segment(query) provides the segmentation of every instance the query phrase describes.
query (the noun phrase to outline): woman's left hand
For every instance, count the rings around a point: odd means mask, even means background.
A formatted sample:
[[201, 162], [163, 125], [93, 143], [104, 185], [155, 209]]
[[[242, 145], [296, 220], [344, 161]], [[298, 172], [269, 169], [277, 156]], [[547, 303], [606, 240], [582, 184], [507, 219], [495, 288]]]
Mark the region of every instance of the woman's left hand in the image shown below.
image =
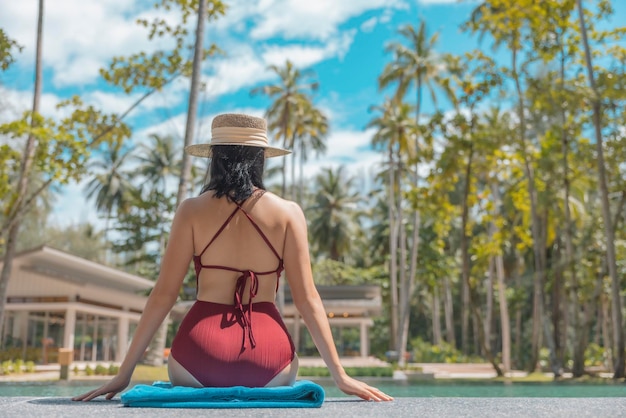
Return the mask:
[[83, 394], [72, 398], [73, 401], [90, 401], [95, 398], [99, 396], [106, 395], [106, 399], [110, 400], [117, 394], [124, 390], [130, 383], [130, 379], [121, 376], [119, 374], [107, 383], [96, 389]]

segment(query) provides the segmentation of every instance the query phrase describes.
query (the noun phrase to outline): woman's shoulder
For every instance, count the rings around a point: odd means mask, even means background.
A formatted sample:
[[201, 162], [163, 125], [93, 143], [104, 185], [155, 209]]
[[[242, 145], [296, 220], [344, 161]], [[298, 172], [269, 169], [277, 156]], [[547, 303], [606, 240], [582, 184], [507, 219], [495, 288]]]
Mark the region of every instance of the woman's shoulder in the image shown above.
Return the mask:
[[286, 199], [266, 190], [263, 194], [263, 196], [269, 206], [271, 206], [278, 210], [289, 212], [294, 212], [301, 211], [300, 206], [296, 202]]
[[265, 207], [271, 210], [275, 214], [279, 215], [289, 222], [298, 221], [304, 217], [303, 211], [297, 202], [283, 198], [269, 191], [268, 192], [264, 192], [263, 197], [265, 201]]

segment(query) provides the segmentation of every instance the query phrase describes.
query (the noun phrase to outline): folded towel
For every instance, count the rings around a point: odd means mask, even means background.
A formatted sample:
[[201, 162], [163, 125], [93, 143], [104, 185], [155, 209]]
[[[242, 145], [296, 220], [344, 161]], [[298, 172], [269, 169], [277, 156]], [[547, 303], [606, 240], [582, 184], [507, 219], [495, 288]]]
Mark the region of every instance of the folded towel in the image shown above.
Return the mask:
[[136, 407], [183, 408], [320, 408], [323, 402], [325, 394], [323, 388], [317, 384], [306, 380], [299, 380], [292, 386], [287, 386], [252, 388], [240, 386], [230, 387], [215, 387], [195, 388], [179, 386], [173, 386], [167, 382], [156, 382], [151, 385], [138, 384], [128, 391], [122, 394], [121, 401], [125, 406]]

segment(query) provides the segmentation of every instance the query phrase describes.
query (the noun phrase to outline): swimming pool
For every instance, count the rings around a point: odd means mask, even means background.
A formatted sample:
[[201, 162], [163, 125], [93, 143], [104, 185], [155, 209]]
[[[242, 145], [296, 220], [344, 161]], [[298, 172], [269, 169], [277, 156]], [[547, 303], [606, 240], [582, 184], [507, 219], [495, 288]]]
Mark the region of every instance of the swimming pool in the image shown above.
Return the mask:
[[[568, 381], [541, 383], [531, 383], [484, 381], [437, 380], [425, 382], [414, 382], [396, 381], [389, 379], [363, 379], [395, 397], [539, 397], [578, 398], [601, 397], [626, 397], [626, 384], [618, 382], [585, 383]], [[64, 382], [0, 382], [0, 396], [70, 397], [98, 387], [102, 382], [98, 381], [84, 381], [77, 380]], [[315, 380], [325, 388], [327, 397], [341, 397], [346, 396], [334, 386], [333, 382], [329, 380]]]

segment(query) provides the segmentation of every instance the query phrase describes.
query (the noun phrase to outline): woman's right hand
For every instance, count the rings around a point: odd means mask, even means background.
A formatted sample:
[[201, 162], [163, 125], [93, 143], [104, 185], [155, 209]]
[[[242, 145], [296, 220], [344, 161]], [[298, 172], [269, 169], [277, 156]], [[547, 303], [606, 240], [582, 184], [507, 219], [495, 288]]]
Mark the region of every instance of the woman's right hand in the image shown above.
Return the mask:
[[354, 395], [359, 397], [362, 399], [370, 401], [390, 401], [394, 399], [380, 390], [365, 383], [348, 376], [346, 376], [336, 382], [338, 388], [348, 395]]
[[80, 395], [76, 396], [71, 399], [74, 401], [89, 401], [97, 397], [102, 395], [106, 395], [106, 399], [110, 400], [117, 394], [124, 390], [128, 386], [130, 382], [130, 378], [123, 377], [119, 374], [107, 383], [98, 388]]

